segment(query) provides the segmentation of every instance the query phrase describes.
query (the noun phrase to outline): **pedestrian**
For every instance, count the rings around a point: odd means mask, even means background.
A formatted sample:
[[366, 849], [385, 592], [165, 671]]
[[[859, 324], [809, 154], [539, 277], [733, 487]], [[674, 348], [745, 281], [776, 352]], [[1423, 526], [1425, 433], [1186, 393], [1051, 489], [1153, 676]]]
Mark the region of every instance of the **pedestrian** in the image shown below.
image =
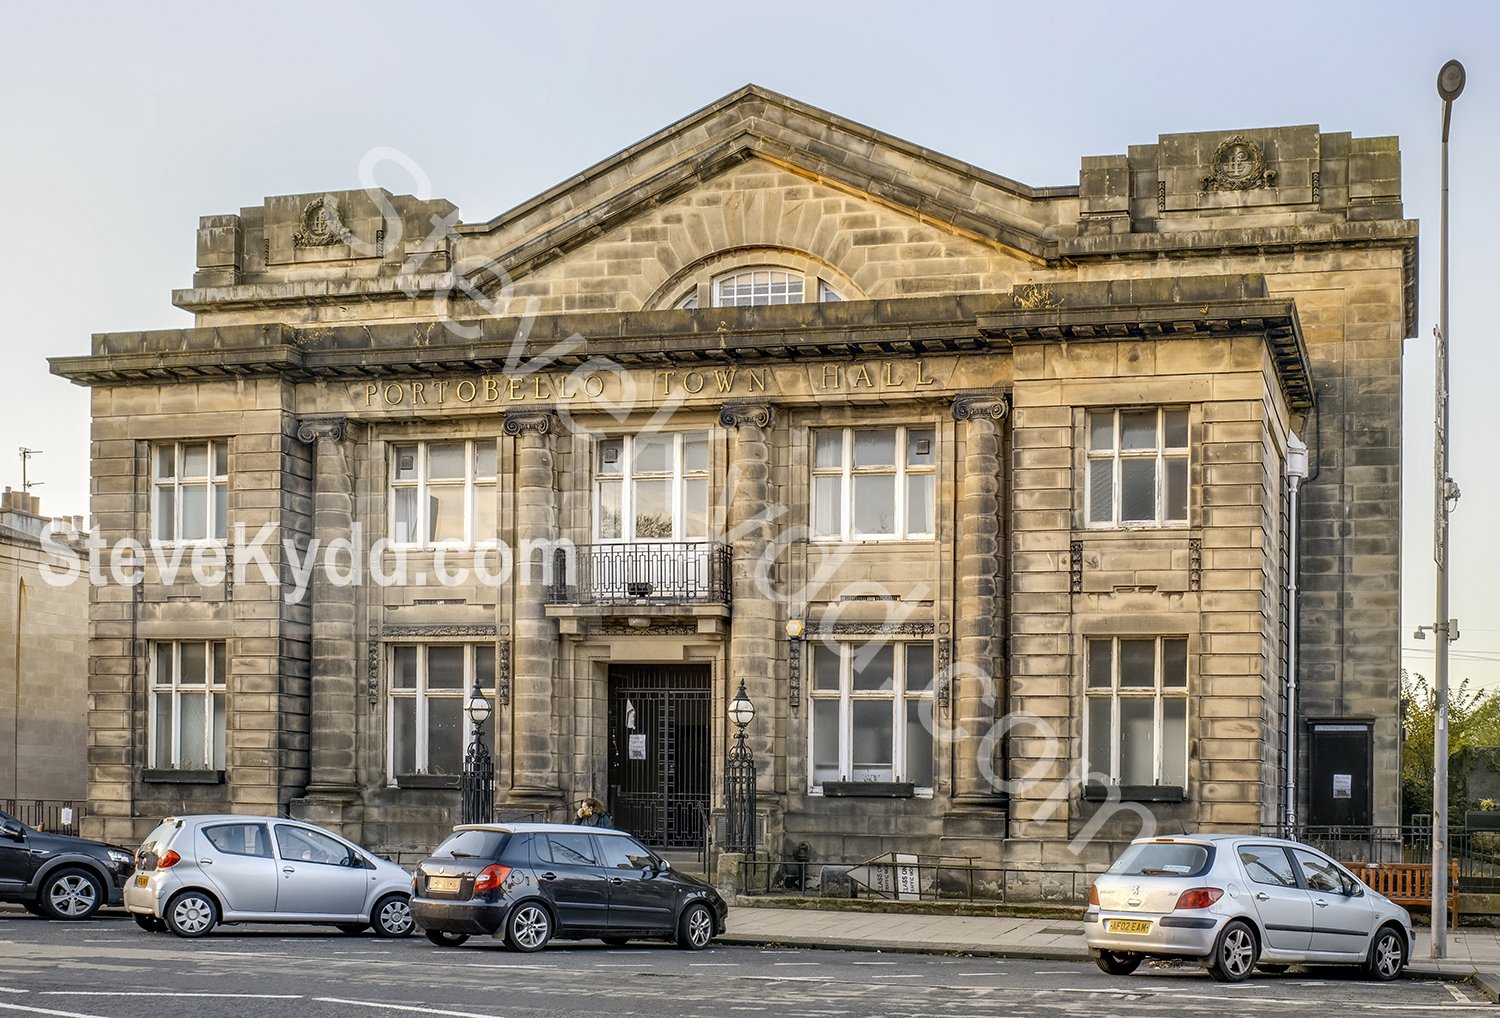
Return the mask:
[[580, 802], [576, 813], [576, 824], [584, 826], [602, 828], [612, 828], [612, 821], [602, 802], [594, 797], [587, 797]]

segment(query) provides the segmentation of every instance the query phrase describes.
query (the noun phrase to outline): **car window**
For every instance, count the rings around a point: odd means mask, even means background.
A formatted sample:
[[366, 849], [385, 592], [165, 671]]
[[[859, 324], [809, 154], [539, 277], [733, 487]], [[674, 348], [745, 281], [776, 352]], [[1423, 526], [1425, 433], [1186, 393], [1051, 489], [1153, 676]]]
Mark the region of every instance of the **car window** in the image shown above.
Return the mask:
[[1263, 845], [1259, 846], [1242, 846], [1239, 850], [1239, 858], [1250, 880], [1259, 884], [1291, 888], [1297, 887], [1296, 875], [1284, 849], [1280, 846]]
[[1353, 895], [1355, 888], [1350, 878], [1342, 872], [1334, 862], [1319, 855], [1299, 849], [1293, 849], [1293, 854], [1296, 859], [1306, 885], [1310, 890], [1348, 895]]
[[[265, 825], [256, 823], [235, 823], [206, 827], [203, 832], [205, 838], [215, 850], [225, 854], [269, 858], [272, 854]], [[148, 846], [161, 832], [160, 827], [147, 841]], [[165, 844], [164, 840], [157, 845]]]
[[1110, 874], [1130, 876], [1198, 876], [1207, 870], [1211, 856], [1208, 847], [1199, 844], [1164, 842], [1143, 842], [1132, 844], [1108, 870]]
[[545, 839], [550, 849], [550, 861], [559, 865], [597, 865], [592, 839], [588, 834], [550, 834]]
[[326, 865], [353, 866], [352, 854], [346, 846], [331, 837], [317, 832], [287, 825], [276, 825], [277, 846], [281, 857], [284, 861], [297, 861]]
[[605, 867], [636, 870], [643, 870], [656, 864], [655, 855], [631, 837], [612, 835], [599, 838]]
[[497, 859], [513, 835], [507, 832], [476, 830], [465, 830], [453, 834], [433, 851], [433, 857], [454, 858], [464, 858]]

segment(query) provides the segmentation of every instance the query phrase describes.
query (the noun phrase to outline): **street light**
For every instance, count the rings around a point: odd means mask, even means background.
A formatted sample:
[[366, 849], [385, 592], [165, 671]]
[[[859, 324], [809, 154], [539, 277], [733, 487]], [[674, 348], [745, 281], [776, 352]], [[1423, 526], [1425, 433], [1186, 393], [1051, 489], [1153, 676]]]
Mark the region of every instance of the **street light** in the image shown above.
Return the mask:
[[480, 685], [477, 681], [465, 706], [465, 713], [472, 726], [461, 779], [461, 793], [462, 803], [461, 822], [467, 824], [488, 822], [492, 817], [494, 790], [494, 770], [491, 755], [487, 746], [483, 726], [492, 715], [492, 705], [484, 695]]
[[728, 707], [728, 719], [736, 726], [735, 741], [728, 755], [725, 772], [725, 808], [726, 814], [725, 847], [727, 851], [754, 854], [756, 847], [755, 810], [757, 775], [755, 760], [746, 742], [746, 729], [756, 715], [742, 679], [738, 691]]
[[1448, 859], [1449, 643], [1457, 637], [1457, 620], [1449, 618], [1449, 538], [1448, 517], [1460, 493], [1449, 473], [1449, 415], [1448, 314], [1449, 223], [1448, 202], [1449, 160], [1448, 143], [1452, 104], [1464, 88], [1466, 74], [1460, 61], [1450, 60], [1441, 68], [1436, 83], [1443, 106], [1440, 227], [1440, 320], [1435, 339], [1436, 379], [1434, 556], [1436, 563], [1435, 623], [1430, 627], [1436, 638], [1434, 675], [1435, 687], [1433, 820], [1432, 845], [1433, 874], [1431, 958], [1446, 958], [1449, 863]]

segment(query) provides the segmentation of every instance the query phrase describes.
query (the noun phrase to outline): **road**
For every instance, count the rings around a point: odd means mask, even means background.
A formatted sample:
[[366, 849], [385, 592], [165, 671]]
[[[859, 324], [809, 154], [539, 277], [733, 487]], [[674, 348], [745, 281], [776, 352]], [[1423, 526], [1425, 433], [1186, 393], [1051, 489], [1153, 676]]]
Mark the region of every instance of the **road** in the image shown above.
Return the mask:
[[556, 943], [535, 955], [514, 954], [485, 939], [456, 948], [438, 948], [419, 936], [400, 941], [348, 936], [311, 927], [222, 927], [199, 942], [143, 932], [121, 916], [106, 916], [88, 923], [59, 923], [0, 912], [0, 1017], [34, 1015], [56, 1018], [159, 1018], [180, 1014], [200, 1018], [406, 1018], [415, 1014], [457, 1018], [754, 1018], [971, 1018], [1000, 1014], [1026, 1016], [1290, 1016], [1338, 1009], [1342, 1016], [1479, 1014], [1493, 1007], [1467, 985], [1411, 979], [1378, 986], [1339, 972], [1258, 977], [1237, 986], [1216, 985], [1196, 967], [1145, 968], [1132, 977], [1108, 977], [1091, 965], [1061, 962], [723, 946], [696, 953], [650, 944], [611, 948], [596, 942]]

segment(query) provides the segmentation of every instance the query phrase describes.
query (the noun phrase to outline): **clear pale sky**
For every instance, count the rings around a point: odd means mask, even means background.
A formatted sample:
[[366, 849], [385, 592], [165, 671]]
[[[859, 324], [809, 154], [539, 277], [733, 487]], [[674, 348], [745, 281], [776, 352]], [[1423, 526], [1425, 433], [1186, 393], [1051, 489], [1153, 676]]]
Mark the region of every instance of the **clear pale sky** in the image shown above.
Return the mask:
[[[1466, 63], [1469, 85], [1455, 105], [1452, 139], [1452, 274], [1453, 474], [1464, 492], [1453, 522], [1453, 613], [1462, 623], [1452, 673], [1500, 687], [1500, 469], [1488, 431], [1500, 337], [1481, 309], [1493, 294], [1494, 192], [1500, 161], [1500, 5], [1488, 3], [1065, 3], [1048, 11], [1033, 4], [860, 2], [799, 5], [363, 3], [9, 5], [0, 44], [0, 295], [4, 302], [4, 394], [0, 401], [0, 483], [20, 486], [19, 446], [44, 450], [31, 464], [45, 513], [87, 512], [88, 401], [86, 391], [49, 375], [44, 357], [86, 353], [92, 332], [189, 326], [191, 316], [171, 306], [170, 289], [191, 284], [197, 218], [261, 203], [263, 196], [357, 187], [360, 157], [380, 145], [403, 151], [469, 222], [488, 218], [750, 81], [1032, 185], [1075, 184], [1081, 155], [1122, 153], [1163, 133], [1303, 124], [1401, 140], [1406, 215], [1422, 220], [1419, 334], [1405, 348], [1404, 665], [1431, 675], [1433, 642], [1414, 643], [1410, 630], [1432, 621], [1432, 329], [1437, 320], [1440, 101], [1433, 84], [1439, 66], [1453, 56]], [[379, 182], [400, 194], [417, 186], [395, 175]]]

